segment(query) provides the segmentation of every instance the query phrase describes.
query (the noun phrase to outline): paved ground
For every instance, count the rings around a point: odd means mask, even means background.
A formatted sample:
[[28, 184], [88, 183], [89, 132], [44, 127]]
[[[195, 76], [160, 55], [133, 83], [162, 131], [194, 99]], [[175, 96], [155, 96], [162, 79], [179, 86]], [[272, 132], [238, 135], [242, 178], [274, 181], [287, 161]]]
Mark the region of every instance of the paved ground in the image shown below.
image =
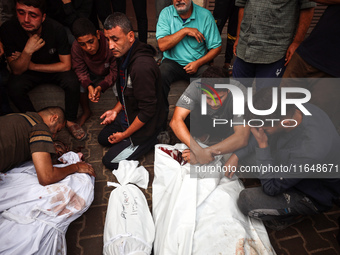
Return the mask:
[[[112, 91], [107, 91], [97, 104], [92, 103], [91, 106], [93, 113], [92, 117], [86, 122], [85, 127], [89, 136], [84, 142], [78, 142], [71, 138], [66, 130], [61, 131], [57, 138], [71, 145], [73, 149], [81, 148], [81, 150], [84, 154], [87, 162], [91, 163], [95, 169], [97, 176], [95, 183], [95, 195], [93, 203], [86, 213], [70, 225], [66, 236], [69, 255], [97, 255], [102, 254], [103, 240], [103, 230], [108, 200], [112, 188], [106, 186], [107, 181], [115, 181], [113, 174], [101, 164], [101, 159], [106, 150], [97, 143], [97, 136], [101, 129], [99, 117], [104, 111], [113, 107], [115, 103], [114, 97]], [[331, 211], [324, 214], [311, 217], [285, 230], [276, 232], [268, 230], [271, 242], [277, 254], [287, 254], [294, 255], [313, 254], [323, 255], [340, 254], [340, 249], [335, 237], [338, 230], [338, 225], [337, 220], [340, 215], [340, 209], [335, 207]], [[140, 163], [150, 172], [150, 180], [148, 189], [144, 192], [151, 208], [151, 201], [153, 173], [154, 151], [150, 151], [147, 155], [140, 159]], [[182, 81], [173, 85], [170, 93], [171, 115], [176, 101], [186, 86]], [[256, 182], [247, 180], [246, 186], [255, 186]], [[214, 63], [222, 66], [222, 55]], [[171, 134], [171, 143], [173, 144], [177, 142], [176, 138]]]

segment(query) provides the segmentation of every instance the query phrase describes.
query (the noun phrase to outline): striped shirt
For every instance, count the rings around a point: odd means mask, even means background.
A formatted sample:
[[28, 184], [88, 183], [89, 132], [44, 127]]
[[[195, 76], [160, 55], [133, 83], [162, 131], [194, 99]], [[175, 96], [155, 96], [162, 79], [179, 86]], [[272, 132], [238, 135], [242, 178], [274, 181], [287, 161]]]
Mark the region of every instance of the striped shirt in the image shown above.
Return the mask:
[[43, 121], [38, 113], [29, 112], [25, 114], [16, 113], [0, 117], [0, 171], [5, 172], [23, 162], [31, 159], [32, 152], [44, 152], [55, 153], [52, 136], [48, 127]]

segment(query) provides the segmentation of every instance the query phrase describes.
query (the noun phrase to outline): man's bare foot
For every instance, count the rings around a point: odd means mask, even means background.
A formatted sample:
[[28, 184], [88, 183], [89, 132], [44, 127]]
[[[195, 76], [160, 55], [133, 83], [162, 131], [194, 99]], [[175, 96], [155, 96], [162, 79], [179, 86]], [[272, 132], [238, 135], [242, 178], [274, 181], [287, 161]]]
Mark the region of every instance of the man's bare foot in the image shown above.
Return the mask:
[[223, 68], [227, 70], [230, 77], [232, 76], [233, 66], [229, 63], [225, 63], [223, 67]]
[[74, 122], [68, 121], [67, 120], [66, 126], [69, 131], [74, 138], [79, 141], [86, 139], [87, 135], [85, 131], [83, 130], [79, 124]]
[[87, 119], [89, 119], [92, 114], [92, 112], [90, 111], [85, 111], [87, 112], [83, 112], [83, 114], [77, 119], [77, 123], [81, 126], [85, 123]]

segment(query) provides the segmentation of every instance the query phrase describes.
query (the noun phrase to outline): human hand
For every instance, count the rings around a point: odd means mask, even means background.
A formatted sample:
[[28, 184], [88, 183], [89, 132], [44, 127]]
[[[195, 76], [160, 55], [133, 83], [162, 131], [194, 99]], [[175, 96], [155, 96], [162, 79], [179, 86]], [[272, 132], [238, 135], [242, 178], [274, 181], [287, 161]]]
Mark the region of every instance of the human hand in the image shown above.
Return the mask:
[[197, 29], [195, 28], [190, 28], [189, 27], [185, 28], [186, 30], [186, 35], [193, 37], [195, 37], [196, 41], [200, 43], [204, 41], [205, 39], [204, 35]]
[[88, 96], [91, 101], [97, 103], [99, 100], [101, 95], [101, 91], [103, 89], [99, 86], [98, 85], [95, 89], [91, 84], [88, 88]]
[[259, 148], [264, 148], [268, 147], [268, 138], [263, 128], [257, 128], [253, 127], [252, 126], [251, 131], [255, 138], [259, 146]]
[[239, 39], [239, 36], [237, 36], [233, 46], [233, 53], [236, 57], [237, 56], [236, 51]]
[[229, 171], [227, 171], [225, 172], [225, 176], [228, 178], [232, 178], [238, 165], [238, 160], [239, 162], [238, 156], [237, 158], [236, 154], [232, 154], [230, 158], [227, 161], [224, 166], [226, 167], [223, 167]]
[[0, 40], [0, 58], [4, 53], [3, 45]]
[[195, 74], [200, 66], [195, 60], [194, 62], [192, 62], [188, 64], [183, 68], [186, 72], [186, 73], [191, 74]]
[[93, 100], [90, 101], [94, 102], [98, 102], [100, 98], [102, 89], [101, 86], [97, 86], [94, 90], [93, 95]]
[[186, 150], [183, 150], [182, 154], [182, 158], [187, 162], [193, 164], [197, 164], [198, 162], [193, 152], [189, 149], [184, 149]]
[[298, 48], [299, 44], [298, 43], [294, 43], [294, 41], [288, 48], [286, 53], [285, 62], [284, 66], [287, 66], [290, 61], [292, 56], [297, 48]]
[[105, 119], [99, 124], [104, 125], [105, 125], [109, 124], [113, 122], [117, 116], [117, 112], [112, 110], [110, 110], [106, 111], [103, 115], [101, 115], [100, 119], [104, 119], [103, 118]]
[[123, 132], [118, 132], [114, 133], [110, 136], [108, 137], [108, 141], [112, 144], [118, 143], [124, 139], [125, 137]]
[[35, 34], [31, 36], [30, 37], [27, 42], [25, 46], [24, 50], [27, 54], [31, 55], [35, 52], [37, 51], [45, 45], [45, 41], [39, 36], [36, 34]]
[[202, 164], [206, 164], [209, 163], [215, 159], [214, 157], [221, 154], [221, 152], [213, 149], [210, 147], [206, 147], [208, 148], [199, 148], [198, 150], [196, 149], [194, 153], [192, 154], [194, 154], [196, 158], [198, 163]]
[[20, 57], [21, 53], [22, 52], [14, 51], [16, 52], [12, 53], [11, 58], [12, 60], [16, 60]]
[[77, 168], [78, 168], [76, 172], [79, 173], [86, 173], [94, 177], [96, 177], [96, 176], [95, 172], [93, 168], [90, 164], [83, 162], [80, 162], [76, 163]]

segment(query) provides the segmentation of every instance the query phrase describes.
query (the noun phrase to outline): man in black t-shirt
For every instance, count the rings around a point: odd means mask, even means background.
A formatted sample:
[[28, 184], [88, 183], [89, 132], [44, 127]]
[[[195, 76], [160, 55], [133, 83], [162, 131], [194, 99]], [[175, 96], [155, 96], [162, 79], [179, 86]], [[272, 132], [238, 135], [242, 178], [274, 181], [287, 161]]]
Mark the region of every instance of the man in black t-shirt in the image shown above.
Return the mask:
[[66, 125], [74, 137], [79, 140], [85, 139], [86, 135], [83, 129], [75, 122], [77, 115], [79, 100], [79, 83], [76, 75], [71, 69], [70, 46], [69, 48], [67, 37], [62, 25], [53, 20], [48, 18], [45, 13], [46, 6], [44, 0], [33, 1], [31, 0], [18, 0], [16, 4], [17, 19], [8, 21], [1, 26], [0, 33], [8, 63], [12, 71], [8, 86], [8, 93], [13, 102], [21, 112], [31, 111], [35, 111], [27, 93], [36, 86], [43, 83], [53, 83], [61, 87], [65, 90], [65, 99]]

